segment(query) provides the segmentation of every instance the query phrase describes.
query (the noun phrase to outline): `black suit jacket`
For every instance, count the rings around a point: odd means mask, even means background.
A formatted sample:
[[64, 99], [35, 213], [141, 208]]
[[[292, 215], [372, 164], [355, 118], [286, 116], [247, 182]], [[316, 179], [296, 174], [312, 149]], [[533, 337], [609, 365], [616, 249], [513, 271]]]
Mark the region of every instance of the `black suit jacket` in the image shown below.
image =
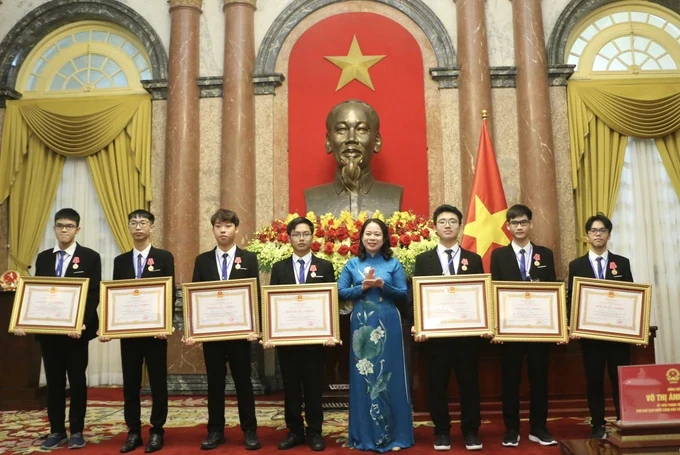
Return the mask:
[[[335, 282], [334, 268], [331, 262], [317, 257], [312, 254], [311, 264], [306, 277], [305, 284], [310, 283], [326, 283]], [[279, 261], [273, 265], [270, 280], [270, 285], [275, 285], [296, 284], [296, 279], [295, 272], [292, 261], [292, 256]], [[311, 277], [311, 266], [316, 266], [315, 276]]]
[[[437, 252], [437, 248], [430, 250], [422, 253], [416, 256], [414, 272], [414, 276], [441, 276], [443, 272], [440, 260]], [[484, 273], [482, 259], [478, 254], [471, 252], [460, 247], [460, 260], [456, 274], [479, 274]], [[463, 264], [463, 259], [467, 260], [466, 270], [462, 270]]]
[[[86, 327], [81, 339], [88, 341], [96, 337], [99, 324], [97, 309], [99, 302], [99, 293], [101, 277], [101, 259], [99, 254], [95, 251], [89, 248], [76, 244], [76, 248], [69, 264], [64, 274], [64, 277], [82, 278], [89, 278], [89, 281], [85, 312], [83, 322]], [[56, 255], [51, 248], [40, 253], [36, 260], [36, 276], [56, 277]], [[75, 257], [79, 259], [76, 269], [74, 261]]]
[[[152, 246], [147, 257], [147, 262], [144, 264], [141, 278], [173, 277], [172, 288], [174, 293], [175, 288], [174, 267], [174, 257], [169, 251], [158, 249]], [[136, 278], [133, 262], [133, 249], [116, 257], [114, 261], [113, 280], [134, 279]], [[153, 259], [153, 270], [149, 270], [148, 263], [149, 259]]]
[[[492, 280], [497, 281], [522, 281], [520, 270], [514, 251], [511, 244], [497, 249], [492, 252], [491, 261], [491, 268]], [[544, 282], [557, 282], [556, 276], [553, 253], [549, 248], [532, 244], [533, 248], [529, 273], [532, 279]], [[538, 253], [540, 260], [533, 259]]]
[[[587, 252], [586, 254], [570, 262], [569, 267], [569, 276], [567, 284], [568, 290], [568, 308], [571, 309], [571, 300], [573, 288], [573, 277], [596, 278], [595, 272], [594, 272]], [[612, 270], [608, 265], [605, 273], [605, 279], [610, 280], [634, 282], [630, 266], [630, 262], [628, 258], [608, 252], [608, 264], [616, 264], [617, 275], [613, 275]]]

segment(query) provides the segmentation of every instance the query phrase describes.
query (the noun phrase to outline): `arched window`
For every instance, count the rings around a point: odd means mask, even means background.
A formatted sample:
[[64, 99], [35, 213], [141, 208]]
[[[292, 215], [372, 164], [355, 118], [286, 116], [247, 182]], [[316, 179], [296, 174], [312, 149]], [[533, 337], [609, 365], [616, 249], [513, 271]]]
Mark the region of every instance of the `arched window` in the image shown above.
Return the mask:
[[567, 44], [566, 63], [577, 65], [572, 79], [616, 78], [645, 77], [666, 77], [680, 71], [680, 17], [668, 9], [647, 1], [623, 1], [600, 9], [585, 18], [575, 27]]
[[109, 23], [92, 21], [74, 23], [59, 29], [46, 37], [31, 51], [18, 74], [16, 90], [22, 92], [24, 99], [29, 98], [60, 96], [75, 96], [91, 94], [145, 93], [140, 81], [152, 79], [152, 72], [148, 55], [139, 40], [124, 29]]

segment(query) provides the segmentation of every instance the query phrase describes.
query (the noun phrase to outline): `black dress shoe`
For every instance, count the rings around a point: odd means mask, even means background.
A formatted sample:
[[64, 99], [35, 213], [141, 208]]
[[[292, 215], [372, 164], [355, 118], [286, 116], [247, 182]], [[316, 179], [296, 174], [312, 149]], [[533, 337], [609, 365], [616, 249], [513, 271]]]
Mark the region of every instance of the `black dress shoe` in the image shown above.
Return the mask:
[[287, 450], [299, 445], [304, 444], [305, 438], [301, 435], [289, 432], [285, 438], [285, 439], [280, 442], [278, 446], [278, 450]]
[[307, 434], [307, 438], [310, 447], [312, 451], [324, 451], [326, 447], [325, 443], [321, 435], [315, 433]]
[[144, 443], [140, 435], [136, 434], [129, 434], [127, 439], [123, 445], [121, 446], [120, 453], [127, 453], [132, 451], [139, 447]]
[[164, 445], [164, 440], [162, 435], [156, 434], [151, 434], [147, 445], [145, 449], [145, 453], [152, 453], [158, 451], [162, 449]]
[[257, 450], [261, 448], [261, 444], [255, 430], [246, 430], [244, 433], [244, 445], [246, 450]]
[[209, 432], [207, 436], [201, 444], [201, 450], [210, 450], [215, 449], [218, 445], [225, 444], [226, 440], [223, 433], [215, 432]]

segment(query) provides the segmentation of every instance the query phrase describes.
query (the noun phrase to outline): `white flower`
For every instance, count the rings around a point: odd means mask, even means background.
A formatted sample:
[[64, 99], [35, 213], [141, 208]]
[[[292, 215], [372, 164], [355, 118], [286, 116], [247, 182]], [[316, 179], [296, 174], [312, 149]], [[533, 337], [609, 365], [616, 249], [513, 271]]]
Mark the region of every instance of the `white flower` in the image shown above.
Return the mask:
[[377, 327], [371, 334], [370, 336], [370, 340], [374, 342], [374, 344], [378, 344], [379, 340], [384, 337], [385, 332], [384, 331], [381, 327]]
[[364, 359], [359, 360], [356, 365], [357, 369], [358, 369], [360, 374], [362, 375], [366, 375], [374, 372], [373, 368], [374, 366], [368, 359], [364, 358]]

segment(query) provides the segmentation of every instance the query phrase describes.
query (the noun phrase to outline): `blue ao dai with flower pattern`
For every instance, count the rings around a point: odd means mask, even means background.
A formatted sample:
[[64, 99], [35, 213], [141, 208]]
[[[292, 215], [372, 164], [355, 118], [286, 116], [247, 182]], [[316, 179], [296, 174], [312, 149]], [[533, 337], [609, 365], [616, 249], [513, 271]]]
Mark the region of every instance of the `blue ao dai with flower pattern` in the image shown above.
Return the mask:
[[[411, 398], [405, 363], [401, 319], [394, 301], [406, 299], [407, 288], [404, 270], [399, 261], [393, 258], [387, 260], [379, 253], [372, 257], [367, 254], [366, 259], [352, 258], [346, 264], [338, 281], [339, 297], [343, 300], [352, 300], [354, 304], [350, 326], [351, 338], [350, 361], [350, 395], [348, 441], [349, 447], [380, 452], [389, 451], [396, 447], [405, 448], [412, 446], [414, 441]], [[364, 276], [371, 267], [375, 270], [375, 278], [382, 278], [384, 282], [383, 289], [374, 288], [362, 293], [362, 283]]]

